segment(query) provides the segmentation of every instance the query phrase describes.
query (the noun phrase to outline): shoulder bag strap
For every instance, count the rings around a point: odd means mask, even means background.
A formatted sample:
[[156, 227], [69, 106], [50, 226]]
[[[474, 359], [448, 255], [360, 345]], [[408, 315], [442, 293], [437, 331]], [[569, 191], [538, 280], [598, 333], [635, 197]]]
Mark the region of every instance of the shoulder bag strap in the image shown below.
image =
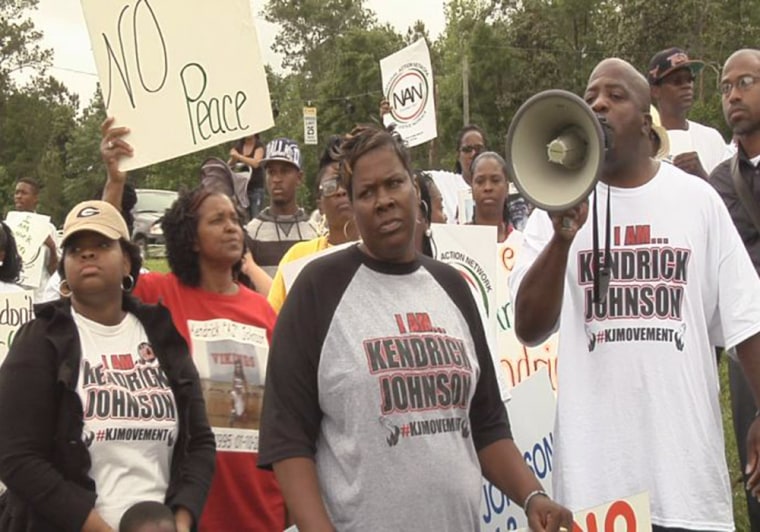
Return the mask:
[[736, 192], [745, 210], [749, 215], [756, 229], [760, 234], [760, 208], [754, 198], [746, 182], [742, 177], [739, 168], [739, 156], [738, 153], [731, 159], [730, 167], [733, 184]]

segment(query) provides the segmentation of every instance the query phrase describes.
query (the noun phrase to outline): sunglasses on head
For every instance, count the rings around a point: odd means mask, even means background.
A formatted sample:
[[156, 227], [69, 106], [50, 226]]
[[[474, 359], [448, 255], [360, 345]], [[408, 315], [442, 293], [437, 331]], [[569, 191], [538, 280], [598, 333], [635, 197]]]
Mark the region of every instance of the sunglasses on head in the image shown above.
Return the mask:
[[329, 197], [335, 195], [342, 186], [342, 184], [339, 177], [335, 177], [324, 180], [320, 185], [319, 190], [322, 197]]
[[473, 152], [474, 151], [478, 153], [484, 151], [485, 147], [484, 145], [464, 145], [460, 147], [460, 151], [461, 151], [468, 154]]

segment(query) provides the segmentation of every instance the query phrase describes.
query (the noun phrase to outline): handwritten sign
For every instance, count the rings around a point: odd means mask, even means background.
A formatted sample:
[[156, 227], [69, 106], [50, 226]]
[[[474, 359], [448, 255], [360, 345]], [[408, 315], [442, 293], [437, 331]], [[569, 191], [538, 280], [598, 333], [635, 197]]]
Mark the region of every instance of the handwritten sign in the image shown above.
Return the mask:
[[253, 134], [273, 125], [268, 87], [249, 0], [217, 0], [213, 2], [187, 2], [183, 0], [81, 0], [89, 32], [104, 101], [109, 115], [116, 117], [116, 125], [127, 125], [132, 132], [125, 138], [135, 149], [135, 155], [122, 161], [121, 170], [134, 169]]
[[[650, 506], [648, 493], [644, 492], [630, 497], [610, 502], [594, 508], [575, 513], [572, 532], [647, 532], [651, 530]], [[529, 529], [525, 528], [520, 532], [529, 532]]]
[[[553, 430], [556, 401], [549, 380], [547, 372], [544, 368], [512, 390], [512, 397], [508, 405], [510, 422], [515, 443], [520, 450], [527, 465], [532, 470], [547, 493], [551, 494], [551, 485], [553, 466]], [[485, 532], [493, 532], [516, 529], [527, 525], [525, 514], [521, 507], [504, 495], [487, 480], [483, 479], [481, 506], [481, 529]]]
[[396, 53], [382, 59], [380, 63], [383, 92], [390, 103], [391, 109], [389, 120], [395, 123], [398, 131], [410, 148], [437, 137], [432, 68], [428, 48], [424, 39], [419, 40]]
[[4, 360], [12, 343], [16, 333], [21, 326], [28, 321], [34, 318], [33, 305], [33, 292], [26, 290], [20, 290], [13, 292], [8, 292], [0, 293], [0, 366]]
[[19, 254], [22, 260], [22, 269], [19, 281], [20, 285], [36, 289], [40, 286], [46, 262], [46, 248], [42, 246], [51, 233], [50, 217], [30, 212], [10, 211], [7, 216], [6, 222], [13, 232]]
[[497, 363], [501, 370], [502, 376], [510, 388], [515, 386], [543, 367], [548, 368], [553, 390], [557, 390], [557, 357], [559, 337], [557, 332], [540, 345], [533, 347], [524, 346], [518, 339], [514, 331], [514, 310], [511, 299], [508, 281], [523, 242], [523, 234], [515, 229], [504, 242], [497, 247], [498, 273], [496, 277], [496, 327]]

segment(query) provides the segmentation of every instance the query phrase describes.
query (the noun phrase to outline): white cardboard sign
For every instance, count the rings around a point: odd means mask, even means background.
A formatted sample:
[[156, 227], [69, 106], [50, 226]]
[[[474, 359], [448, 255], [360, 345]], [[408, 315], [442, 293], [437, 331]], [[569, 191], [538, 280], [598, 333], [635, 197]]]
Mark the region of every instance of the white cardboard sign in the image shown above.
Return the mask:
[[125, 171], [145, 166], [259, 132], [273, 126], [268, 86], [249, 0], [217, 0], [213, 2], [187, 2], [183, 0], [81, 0], [88, 28], [102, 92], [108, 115], [116, 118], [116, 125], [128, 126], [131, 132], [125, 139], [135, 150], [133, 157], [122, 159], [121, 169]]
[[[556, 401], [546, 369], [542, 369], [512, 390], [512, 397], [508, 405], [509, 417], [514, 440], [526, 463], [536, 476], [545, 491], [551, 495], [553, 462], [553, 431]], [[486, 532], [493, 532], [516, 529], [527, 525], [525, 514], [520, 506], [509, 499], [487, 480], [483, 479], [482, 484], [481, 515], [481, 531]]]
[[391, 105], [390, 117], [385, 116], [384, 121], [396, 123], [396, 128], [409, 147], [414, 147], [437, 137], [433, 77], [428, 46], [423, 38], [391, 55], [382, 59], [380, 63], [383, 93]]
[[9, 292], [0, 294], [0, 366], [7, 355], [9, 348], [12, 343], [16, 333], [21, 326], [28, 321], [34, 318], [33, 303], [33, 291], [24, 290], [23, 291]]

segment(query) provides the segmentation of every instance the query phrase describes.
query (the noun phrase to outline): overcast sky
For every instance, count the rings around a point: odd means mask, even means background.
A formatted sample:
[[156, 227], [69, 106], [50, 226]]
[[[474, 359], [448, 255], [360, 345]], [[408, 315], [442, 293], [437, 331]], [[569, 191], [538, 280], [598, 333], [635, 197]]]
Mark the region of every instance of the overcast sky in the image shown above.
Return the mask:
[[[32, 15], [36, 27], [44, 33], [43, 46], [54, 49], [54, 68], [49, 72], [63, 82], [73, 91], [80, 94], [82, 105], [87, 104], [96, 86], [97, 77], [88, 34], [79, 0], [40, 0], [38, 10]], [[445, 26], [443, 8], [444, 0], [366, 0], [366, 5], [377, 13], [380, 23], [389, 22], [399, 33], [403, 33], [417, 20], [424, 20], [432, 39], [436, 39]], [[267, 22], [260, 16], [261, 7], [265, 2], [251, 0], [259, 36], [260, 44], [265, 62], [279, 70], [281, 61], [279, 57], [270, 50], [278, 27]], [[188, 5], [195, 1], [210, 1], [208, 0], [189, 0]]]

